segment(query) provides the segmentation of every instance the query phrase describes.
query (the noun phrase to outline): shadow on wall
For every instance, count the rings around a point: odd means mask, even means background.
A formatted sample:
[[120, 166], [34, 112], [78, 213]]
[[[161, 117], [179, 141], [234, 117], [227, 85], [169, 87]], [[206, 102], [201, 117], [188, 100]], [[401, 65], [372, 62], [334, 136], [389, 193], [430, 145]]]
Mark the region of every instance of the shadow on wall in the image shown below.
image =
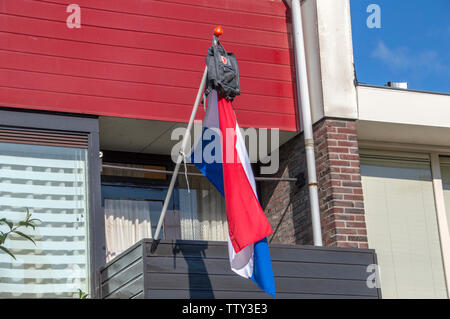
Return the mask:
[[173, 269], [175, 270], [177, 266], [177, 254], [181, 253], [187, 265], [187, 270], [189, 286], [190, 299], [214, 299], [214, 293], [206, 266], [204, 260], [206, 257], [205, 252], [208, 248], [208, 243], [206, 242], [202, 245], [182, 245], [178, 239], [174, 244], [172, 249], [173, 253]]
[[280, 155], [279, 172], [269, 177], [295, 177], [299, 180], [296, 183], [283, 181], [263, 182], [259, 184], [260, 202], [275, 233], [268, 237], [269, 243], [275, 243], [305, 245], [313, 245], [313, 240], [311, 218], [310, 214], [308, 186], [306, 182], [307, 178], [307, 171], [305, 155], [303, 134], [299, 134], [281, 146], [279, 151]]

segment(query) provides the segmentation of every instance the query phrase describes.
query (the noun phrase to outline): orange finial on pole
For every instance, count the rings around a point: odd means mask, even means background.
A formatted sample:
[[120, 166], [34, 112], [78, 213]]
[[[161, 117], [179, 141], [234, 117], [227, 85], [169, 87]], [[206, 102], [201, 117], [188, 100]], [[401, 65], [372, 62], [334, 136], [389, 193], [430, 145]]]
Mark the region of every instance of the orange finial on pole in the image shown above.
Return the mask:
[[214, 34], [216, 37], [220, 37], [223, 33], [223, 29], [222, 26], [217, 26], [214, 30]]

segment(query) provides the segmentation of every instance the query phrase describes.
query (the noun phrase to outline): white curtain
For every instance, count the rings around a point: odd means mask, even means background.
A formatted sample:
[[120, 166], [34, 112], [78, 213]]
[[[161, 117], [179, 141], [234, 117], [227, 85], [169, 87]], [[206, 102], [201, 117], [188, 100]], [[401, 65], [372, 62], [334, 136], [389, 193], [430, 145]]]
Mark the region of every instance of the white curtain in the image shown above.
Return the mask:
[[[36, 245], [15, 234], [6, 240], [6, 246], [15, 255], [16, 260], [0, 251], [0, 297], [26, 297], [30, 298], [41, 297], [51, 298], [60, 297], [75, 297], [79, 288], [89, 294], [88, 279], [89, 273], [87, 223], [88, 219], [87, 200], [87, 153], [85, 149], [5, 143], [0, 143], [0, 218], [5, 218], [16, 223], [25, 218], [27, 208], [33, 217], [40, 220], [35, 230], [28, 228], [19, 229], [35, 240]], [[7, 231], [7, 226], [3, 225], [0, 230]]]
[[105, 212], [106, 251], [107, 257], [107, 261], [109, 261], [126, 249], [142, 239], [147, 238], [152, 238], [152, 225], [150, 217], [150, 202], [145, 200], [106, 199], [105, 200], [104, 206]]
[[[226, 241], [228, 234], [228, 225], [226, 217], [225, 201], [223, 197], [205, 177], [197, 176], [188, 176], [189, 180], [190, 194], [188, 191], [185, 176], [181, 174], [179, 178], [179, 182], [181, 226], [182, 239], [206, 240], [217, 241]], [[197, 172], [194, 168], [190, 167], [190, 171]]]
[[183, 239], [192, 240], [200, 238], [199, 223], [197, 216], [197, 190], [191, 189], [189, 194], [187, 189], [179, 189], [180, 199], [180, 212], [181, 238]]

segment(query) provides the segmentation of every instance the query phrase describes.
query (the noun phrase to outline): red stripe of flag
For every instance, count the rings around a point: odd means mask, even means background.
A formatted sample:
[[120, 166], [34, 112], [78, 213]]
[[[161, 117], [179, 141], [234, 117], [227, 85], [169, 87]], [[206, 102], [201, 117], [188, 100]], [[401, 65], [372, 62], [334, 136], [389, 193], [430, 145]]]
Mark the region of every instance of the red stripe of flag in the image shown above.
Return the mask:
[[[239, 158], [236, 147], [236, 133], [231, 136], [227, 136], [226, 132], [230, 130], [236, 131], [236, 118], [230, 102], [218, 95], [219, 123], [222, 134], [222, 160], [224, 185], [226, 208], [230, 239], [236, 253], [237, 253], [247, 246], [256, 242], [270, 235], [273, 231], [261, 207], [249, 181], [243, 166], [238, 159]], [[235, 159], [228, 164], [226, 152], [233, 152], [232, 158], [229, 153], [227, 157]]]

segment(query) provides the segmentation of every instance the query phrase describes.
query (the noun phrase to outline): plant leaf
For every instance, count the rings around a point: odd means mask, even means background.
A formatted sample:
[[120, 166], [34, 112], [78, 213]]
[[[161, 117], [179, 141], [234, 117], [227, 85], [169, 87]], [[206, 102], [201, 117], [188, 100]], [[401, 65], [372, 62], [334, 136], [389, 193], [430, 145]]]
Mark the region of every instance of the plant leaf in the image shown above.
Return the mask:
[[29, 236], [19, 231], [15, 230], [13, 232], [29, 240], [35, 244], [36, 245], [33, 239]]
[[14, 259], [16, 260], [16, 257], [6, 248], [0, 245], [0, 249], [7, 253], [8, 254]]
[[5, 233], [1, 232], [0, 239], [0, 246], [2, 243], [3, 245], [6, 240], [8, 233]]
[[5, 218], [1, 218], [3, 219], [0, 219], [0, 222], [3, 223], [7, 224], [11, 231], [13, 227], [13, 223], [9, 221]]
[[23, 226], [27, 228], [29, 227], [33, 228], [33, 230], [35, 229], [35, 225], [31, 223], [28, 221], [20, 221], [18, 224], [18, 226]]

